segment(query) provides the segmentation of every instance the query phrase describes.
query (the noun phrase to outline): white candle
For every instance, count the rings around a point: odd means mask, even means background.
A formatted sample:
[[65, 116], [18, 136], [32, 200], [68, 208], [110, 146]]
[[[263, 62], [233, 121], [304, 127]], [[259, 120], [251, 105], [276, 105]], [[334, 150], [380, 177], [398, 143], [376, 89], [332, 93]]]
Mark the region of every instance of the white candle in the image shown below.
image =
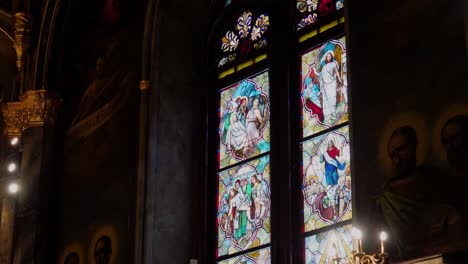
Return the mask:
[[355, 249], [358, 253], [362, 252], [362, 240], [361, 242], [362, 236], [362, 232], [358, 229], [353, 227], [352, 231], [351, 233], [353, 238], [355, 242], [354, 243]]

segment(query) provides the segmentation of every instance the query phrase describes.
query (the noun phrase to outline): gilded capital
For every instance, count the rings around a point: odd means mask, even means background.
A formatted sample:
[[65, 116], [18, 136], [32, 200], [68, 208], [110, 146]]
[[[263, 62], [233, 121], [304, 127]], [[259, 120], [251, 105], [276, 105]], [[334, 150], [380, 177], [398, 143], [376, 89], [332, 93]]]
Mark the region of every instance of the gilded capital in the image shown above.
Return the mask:
[[16, 63], [19, 71], [22, 71], [24, 63], [24, 57], [29, 47], [32, 27], [32, 23], [31, 18], [28, 13], [19, 12], [14, 14], [14, 36], [13, 45], [17, 55], [17, 59]]
[[9, 102], [2, 105], [2, 111], [5, 127], [5, 133], [9, 136], [13, 137], [14, 136], [21, 136], [22, 132], [27, 126], [27, 119], [24, 113], [24, 108], [22, 102]]
[[45, 90], [30, 90], [21, 96], [19, 102], [11, 102], [5, 103], [2, 107], [2, 111], [5, 123], [6, 131], [5, 131], [8, 136], [20, 136], [24, 130], [30, 127], [37, 126], [42, 126], [46, 124], [52, 124], [55, 122], [59, 106], [63, 103], [58, 95], [53, 92]]
[[55, 121], [58, 108], [62, 102], [61, 98], [55, 93], [47, 90], [30, 90], [20, 97], [20, 101], [24, 106], [28, 121], [28, 126], [41, 126], [47, 123], [53, 124]]

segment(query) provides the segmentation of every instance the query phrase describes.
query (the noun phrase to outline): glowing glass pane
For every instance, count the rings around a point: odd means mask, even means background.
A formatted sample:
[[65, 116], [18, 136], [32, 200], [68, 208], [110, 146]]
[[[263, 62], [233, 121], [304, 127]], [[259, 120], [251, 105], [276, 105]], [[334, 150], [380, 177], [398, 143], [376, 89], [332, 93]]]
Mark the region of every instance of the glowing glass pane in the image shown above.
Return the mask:
[[304, 217], [305, 231], [311, 231], [328, 225], [346, 220], [351, 219], [352, 215], [350, 152], [349, 137], [349, 127], [344, 127], [306, 141], [302, 144], [303, 160], [303, 182], [302, 187], [304, 199]]
[[330, 40], [317, 47], [313, 48], [302, 55], [301, 90], [302, 114], [303, 136], [305, 137], [347, 121], [348, 117], [347, 73], [347, 64], [345, 42], [345, 36]]
[[270, 134], [269, 109], [270, 105], [268, 72], [265, 71], [261, 73], [245, 79], [222, 90], [220, 95], [219, 124], [220, 148], [219, 146], [218, 164], [219, 168], [234, 164], [240, 161], [266, 152], [270, 150]]
[[321, 233], [305, 238], [306, 252], [306, 264], [333, 264], [338, 262], [332, 261], [337, 258], [341, 258], [340, 264], [343, 263], [351, 263], [348, 258], [352, 257], [353, 246], [353, 242], [351, 234], [352, 225], [348, 225], [333, 230]]
[[326, 18], [331, 16], [344, 7], [344, 0], [296, 0], [296, 9], [298, 14], [299, 20], [297, 26], [297, 30], [301, 29], [314, 24], [321, 19]]
[[218, 264], [271, 264], [270, 248], [266, 248], [264, 249], [263, 249], [246, 254], [236, 257], [218, 262]]
[[254, 50], [258, 50], [266, 46], [268, 42], [265, 36], [270, 24], [269, 16], [265, 13], [256, 14], [248, 10], [241, 13], [237, 18], [234, 25], [233, 25], [224, 33], [220, 37], [220, 53], [217, 60], [218, 66], [219, 67], [229, 64], [240, 58], [247, 58], [252, 55]]
[[217, 219], [218, 231], [218, 248], [217, 255], [222, 256], [235, 253], [270, 243], [270, 179], [269, 156], [264, 156], [251, 162], [220, 172], [218, 176], [219, 181], [218, 198], [218, 215]]

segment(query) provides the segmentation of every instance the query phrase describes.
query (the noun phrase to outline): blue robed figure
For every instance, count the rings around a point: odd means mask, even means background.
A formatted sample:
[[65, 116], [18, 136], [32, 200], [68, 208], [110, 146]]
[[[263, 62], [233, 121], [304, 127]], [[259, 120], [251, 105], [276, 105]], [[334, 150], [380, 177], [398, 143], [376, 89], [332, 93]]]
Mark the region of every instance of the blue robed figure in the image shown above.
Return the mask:
[[338, 180], [339, 176], [338, 171], [340, 170], [341, 171], [345, 169], [346, 163], [347, 162], [340, 162], [337, 158], [340, 154], [340, 153], [339, 149], [335, 147], [334, 143], [331, 140], [328, 142], [327, 151], [321, 156], [320, 161], [321, 163], [325, 162], [325, 174], [326, 184], [329, 185], [334, 185], [338, 184]]

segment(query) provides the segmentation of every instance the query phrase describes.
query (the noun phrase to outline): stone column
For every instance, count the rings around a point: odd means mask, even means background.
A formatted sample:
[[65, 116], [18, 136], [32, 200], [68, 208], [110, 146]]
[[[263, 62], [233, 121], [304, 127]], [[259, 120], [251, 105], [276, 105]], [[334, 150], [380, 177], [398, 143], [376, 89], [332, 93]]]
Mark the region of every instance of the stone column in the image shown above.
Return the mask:
[[14, 231], [15, 211], [16, 201], [12, 197], [7, 197], [2, 199], [2, 203], [0, 225], [0, 264], [10, 264], [12, 259], [13, 239]]
[[2, 110], [8, 135], [21, 135], [22, 146], [23, 147], [19, 182], [21, 187], [21, 192], [17, 194], [17, 209], [15, 223], [13, 258], [13, 264], [28, 263], [46, 263], [46, 248], [48, 244], [47, 231], [49, 201], [51, 191], [51, 177], [53, 146], [53, 127], [58, 108], [62, 101], [57, 95], [52, 92], [44, 90], [30, 90], [20, 97], [20, 101], [3, 104]]

